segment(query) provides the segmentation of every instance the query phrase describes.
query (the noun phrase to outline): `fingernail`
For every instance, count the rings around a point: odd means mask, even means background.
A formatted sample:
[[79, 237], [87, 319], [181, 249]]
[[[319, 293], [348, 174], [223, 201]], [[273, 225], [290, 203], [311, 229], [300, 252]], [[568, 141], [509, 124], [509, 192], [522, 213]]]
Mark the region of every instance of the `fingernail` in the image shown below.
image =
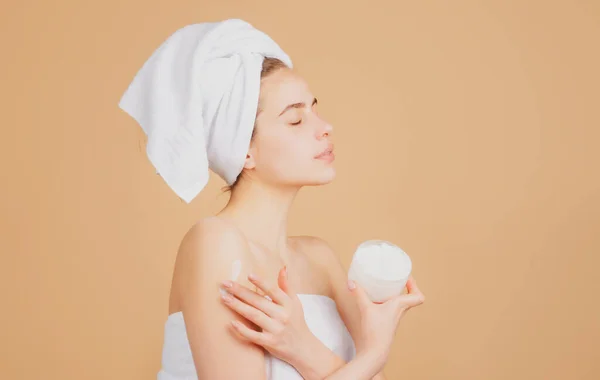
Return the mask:
[[254, 273], [253, 275], [252, 273], [248, 275], [248, 279], [252, 281], [254, 281], [258, 280], [258, 278]]
[[231, 323], [234, 327], [238, 328], [242, 327], [241, 326], [240, 322], [233, 320], [235, 321], [231, 321]]
[[223, 281], [222, 284], [225, 288], [231, 288], [233, 284], [232, 283], [231, 281]]
[[350, 290], [354, 290], [356, 288], [356, 284], [352, 280], [348, 280], [348, 287]]
[[230, 294], [228, 293], [222, 293], [221, 298], [222, 298], [224, 302], [228, 303], [232, 301], [232, 298]]

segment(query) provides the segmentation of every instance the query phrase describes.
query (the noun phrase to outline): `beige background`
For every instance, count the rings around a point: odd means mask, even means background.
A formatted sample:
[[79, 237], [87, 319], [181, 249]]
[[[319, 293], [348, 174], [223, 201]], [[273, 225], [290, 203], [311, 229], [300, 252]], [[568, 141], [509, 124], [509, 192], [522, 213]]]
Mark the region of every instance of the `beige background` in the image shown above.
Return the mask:
[[292, 213], [291, 233], [316, 234], [329, 240], [348, 266], [354, 247], [367, 238], [394, 240], [412, 256], [415, 276], [429, 299], [402, 322], [386, 373], [390, 379], [600, 379], [600, 288], [596, 270], [600, 262], [600, 131], [600, 3], [596, 1], [173, 1], [14, 1], [2, 2], [0, 15], [1, 193], [1, 240], [0, 379], [152, 379], [158, 371], [172, 266], [180, 237], [195, 220], [218, 211], [228, 197], [219, 193], [223, 182], [215, 176], [206, 190], [189, 206], [180, 201], [154, 172], [144, 153], [144, 135], [138, 125], [117, 107], [118, 100], [139, 67], [168, 35], [186, 24], [237, 17], [246, 19], [274, 37], [291, 56], [319, 99], [322, 113], [335, 127], [338, 176], [333, 185], [303, 190]]

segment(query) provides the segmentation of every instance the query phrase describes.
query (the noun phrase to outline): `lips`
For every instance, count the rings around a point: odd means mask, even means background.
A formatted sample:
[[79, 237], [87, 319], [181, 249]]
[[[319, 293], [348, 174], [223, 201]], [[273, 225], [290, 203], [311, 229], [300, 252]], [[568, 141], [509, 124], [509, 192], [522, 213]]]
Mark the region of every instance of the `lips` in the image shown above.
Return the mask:
[[329, 144], [327, 148], [315, 157], [316, 158], [321, 158], [325, 157], [329, 155], [333, 152], [333, 148], [334, 148], [333, 144]]

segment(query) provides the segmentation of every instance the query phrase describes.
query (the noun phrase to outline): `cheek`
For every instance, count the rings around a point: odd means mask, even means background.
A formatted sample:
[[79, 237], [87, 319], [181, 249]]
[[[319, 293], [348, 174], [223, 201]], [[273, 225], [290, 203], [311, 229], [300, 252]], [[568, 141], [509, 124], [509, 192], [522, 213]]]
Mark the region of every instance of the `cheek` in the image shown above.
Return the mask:
[[300, 172], [307, 168], [313, 163], [314, 147], [307, 143], [304, 139], [295, 138], [285, 139], [281, 138], [279, 139], [267, 142], [261, 146], [259, 157], [259, 165], [264, 168], [270, 168], [270, 171], [277, 172], [273, 174], [289, 176], [291, 171]]

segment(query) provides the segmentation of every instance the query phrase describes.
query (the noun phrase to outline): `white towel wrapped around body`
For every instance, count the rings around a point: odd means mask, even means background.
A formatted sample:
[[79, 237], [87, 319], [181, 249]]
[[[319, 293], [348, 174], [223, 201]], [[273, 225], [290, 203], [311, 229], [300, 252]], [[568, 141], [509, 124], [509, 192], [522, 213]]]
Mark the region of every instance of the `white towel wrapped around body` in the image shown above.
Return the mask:
[[178, 30], [159, 46], [140, 69], [119, 102], [119, 106], [138, 122], [148, 136], [147, 153], [149, 159], [163, 179], [179, 197], [189, 204], [208, 183], [209, 168], [231, 185], [242, 170], [248, 149], [257, 111], [262, 64], [265, 57], [278, 58], [291, 68], [291, 59], [269, 36], [242, 20], [231, 19], [223, 21], [188, 25]]

